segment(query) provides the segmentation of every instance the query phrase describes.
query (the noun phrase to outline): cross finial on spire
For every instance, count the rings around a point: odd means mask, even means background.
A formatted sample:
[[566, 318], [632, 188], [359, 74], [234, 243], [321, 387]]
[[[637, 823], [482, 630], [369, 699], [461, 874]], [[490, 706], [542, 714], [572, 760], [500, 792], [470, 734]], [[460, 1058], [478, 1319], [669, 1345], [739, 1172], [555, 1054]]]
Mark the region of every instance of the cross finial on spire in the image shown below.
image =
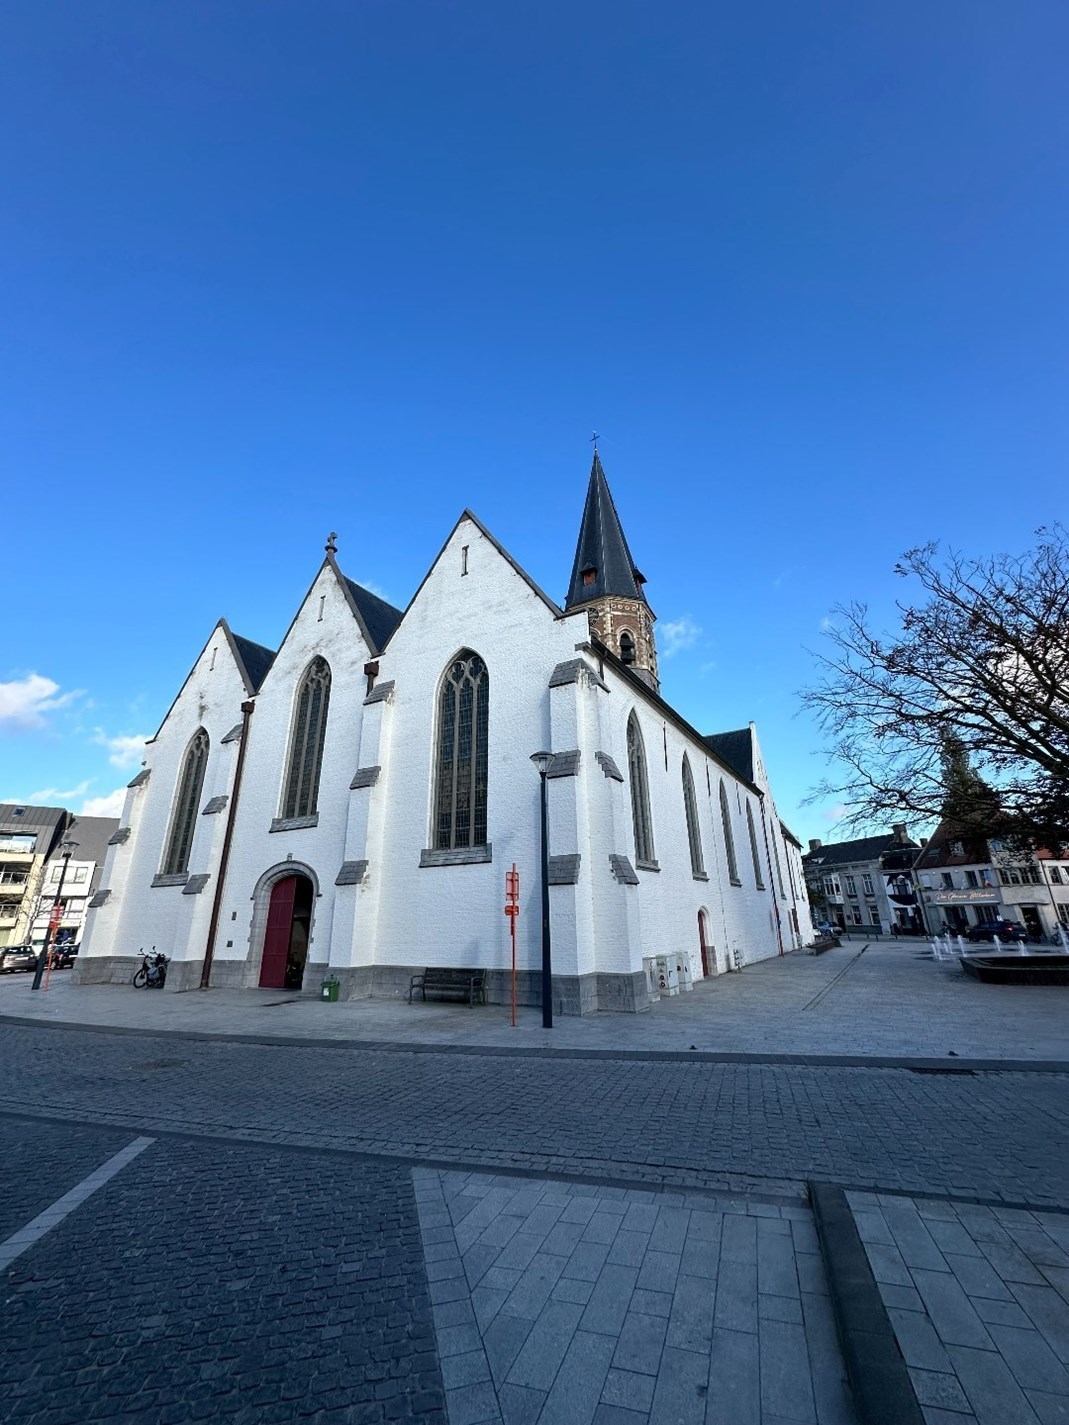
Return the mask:
[[598, 432], [594, 431], [591, 437], [591, 441], [595, 455], [597, 452], [597, 444], [600, 437]]
[[327, 542], [325, 546], [325, 550], [328, 555], [334, 555], [337, 551], [337, 543], [336, 545], [337, 534], [335, 531], [331, 531], [328, 536]]

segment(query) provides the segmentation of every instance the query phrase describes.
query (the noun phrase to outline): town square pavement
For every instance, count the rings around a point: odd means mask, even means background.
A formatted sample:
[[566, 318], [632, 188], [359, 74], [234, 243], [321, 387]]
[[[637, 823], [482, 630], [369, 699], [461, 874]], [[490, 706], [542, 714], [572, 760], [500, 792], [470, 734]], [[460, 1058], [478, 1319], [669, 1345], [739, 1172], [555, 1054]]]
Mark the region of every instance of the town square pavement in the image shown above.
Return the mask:
[[506, 1009], [323, 1002], [255, 992], [158, 994], [53, 980], [46, 994], [13, 977], [0, 983], [0, 1301], [0, 1394], [6, 1419], [54, 1425], [85, 1421], [442, 1422], [827, 1425], [880, 1420], [937, 1425], [1064, 1425], [1069, 1419], [1069, 989], [980, 987], [907, 943], [785, 957], [700, 986], [637, 1017], [601, 1016], [544, 1029], [529, 1010], [514, 1030]]

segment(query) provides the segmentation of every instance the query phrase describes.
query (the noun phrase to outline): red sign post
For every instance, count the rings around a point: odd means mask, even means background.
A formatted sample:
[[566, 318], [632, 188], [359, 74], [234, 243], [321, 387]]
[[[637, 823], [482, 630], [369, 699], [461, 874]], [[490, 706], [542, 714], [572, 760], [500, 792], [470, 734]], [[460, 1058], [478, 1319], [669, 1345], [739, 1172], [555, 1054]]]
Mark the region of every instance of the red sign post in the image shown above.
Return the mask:
[[519, 875], [514, 862], [511, 871], [506, 872], [506, 897], [505, 914], [509, 919], [511, 943], [512, 967], [511, 990], [511, 1017], [512, 1027], [516, 1026], [516, 921], [519, 914]]

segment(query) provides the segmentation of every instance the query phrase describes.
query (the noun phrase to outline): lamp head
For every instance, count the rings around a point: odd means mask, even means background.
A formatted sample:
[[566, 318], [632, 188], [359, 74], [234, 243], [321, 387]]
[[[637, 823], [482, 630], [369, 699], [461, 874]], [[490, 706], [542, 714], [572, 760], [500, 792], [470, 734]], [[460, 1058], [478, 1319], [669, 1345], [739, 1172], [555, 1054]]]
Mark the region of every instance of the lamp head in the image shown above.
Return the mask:
[[68, 838], [61, 841], [60, 846], [61, 853], [66, 857], [69, 857], [77, 847], [79, 843], [72, 839]]
[[553, 754], [548, 751], [540, 751], [531, 755], [530, 759], [535, 766], [540, 776], [544, 777], [552, 760]]

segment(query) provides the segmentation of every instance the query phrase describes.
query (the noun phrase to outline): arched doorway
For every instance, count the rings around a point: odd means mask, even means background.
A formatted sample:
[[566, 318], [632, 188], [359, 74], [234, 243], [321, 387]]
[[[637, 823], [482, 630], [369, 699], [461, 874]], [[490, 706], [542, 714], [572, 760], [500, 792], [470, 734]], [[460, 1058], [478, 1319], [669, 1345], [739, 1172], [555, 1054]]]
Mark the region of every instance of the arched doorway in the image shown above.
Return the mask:
[[312, 881], [306, 876], [298, 874], [285, 877], [275, 882], [271, 891], [265, 931], [259, 985], [264, 988], [301, 990], [308, 950], [314, 889]]
[[698, 927], [702, 969], [704, 978], [708, 978], [716, 974], [715, 955], [715, 950], [709, 942], [707, 913], [703, 909], [698, 911]]

